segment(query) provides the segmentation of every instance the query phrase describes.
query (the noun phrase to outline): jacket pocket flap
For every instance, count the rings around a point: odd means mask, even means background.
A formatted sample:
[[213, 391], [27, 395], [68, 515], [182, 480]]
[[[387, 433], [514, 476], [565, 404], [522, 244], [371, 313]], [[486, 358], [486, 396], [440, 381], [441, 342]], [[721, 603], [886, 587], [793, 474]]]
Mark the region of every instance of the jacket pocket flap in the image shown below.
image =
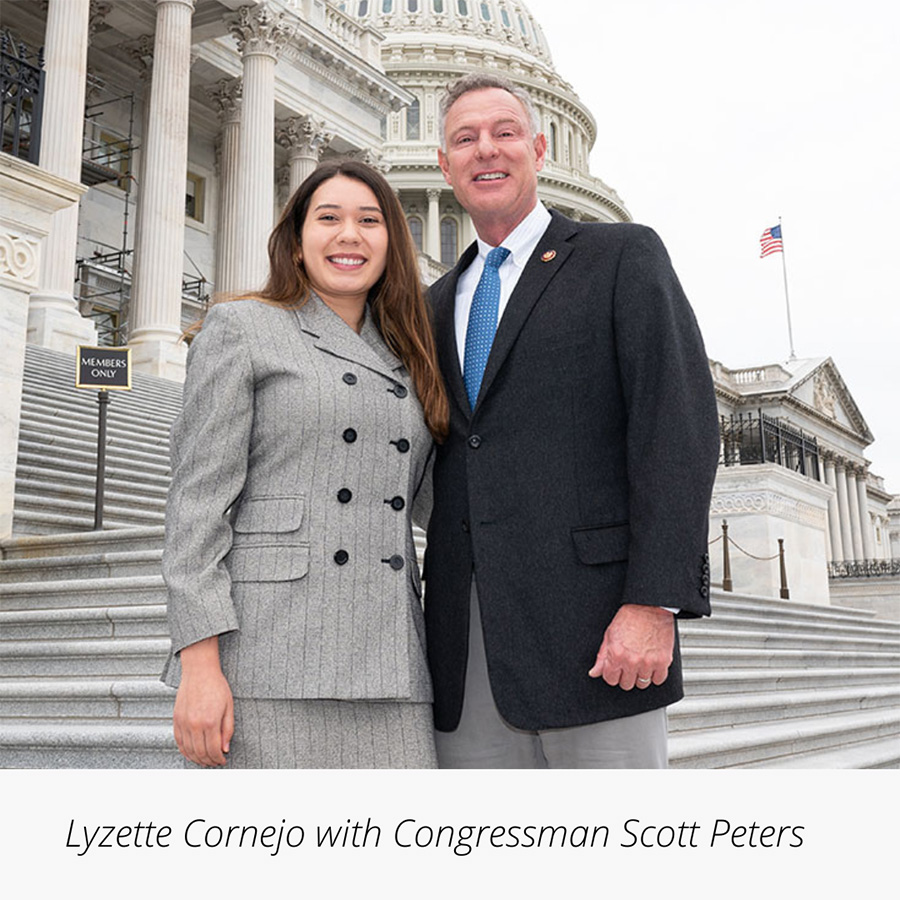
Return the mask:
[[310, 548], [308, 544], [260, 543], [234, 545], [225, 560], [233, 583], [252, 582], [280, 582], [297, 580], [307, 575], [309, 567]]
[[249, 497], [241, 500], [233, 525], [233, 531], [240, 533], [278, 533], [295, 531], [299, 529], [303, 519], [304, 509], [304, 496], [269, 496]]
[[599, 564], [627, 560], [628, 556], [630, 537], [630, 530], [628, 522], [616, 525], [576, 529], [572, 531], [572, 537], [579, 560], [586, 564]]

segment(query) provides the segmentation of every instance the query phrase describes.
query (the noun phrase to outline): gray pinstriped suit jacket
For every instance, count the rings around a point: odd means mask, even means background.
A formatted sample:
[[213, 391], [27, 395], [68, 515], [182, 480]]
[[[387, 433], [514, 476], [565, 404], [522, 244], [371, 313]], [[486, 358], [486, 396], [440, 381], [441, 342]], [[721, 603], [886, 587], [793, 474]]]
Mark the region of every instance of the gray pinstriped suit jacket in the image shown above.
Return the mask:
[[172, 687], [180, 681], [180, 649], [218, 633], [223, 671], [237, 697], [431, 700], [431, 688], [425, 660], [421, 590], [411, 527], [413, 500], [422, 481], [432, 442], [407, 371], [389, 350], [368, 315], [359, 336], [314, 295], [299, 311], [273, 307], [251, 299], [214, 306], [190, 349], [183, 411], [172, 428], [172, 480], [167, 507], [163, 572], [168, 590], [168, 616], [173, 648], [162, 677]]

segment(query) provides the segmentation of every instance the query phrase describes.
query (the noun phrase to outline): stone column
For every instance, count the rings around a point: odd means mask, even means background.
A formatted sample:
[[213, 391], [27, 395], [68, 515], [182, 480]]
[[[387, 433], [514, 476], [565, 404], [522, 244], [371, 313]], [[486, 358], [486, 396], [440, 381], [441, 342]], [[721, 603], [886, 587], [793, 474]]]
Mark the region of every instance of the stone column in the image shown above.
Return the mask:
[[218, 179], [219, 195], [216, 249], [216, 264], [215, 287], [218, 294], [237, 292], [238, 288], [236, 275], [239, 254], [238, 231], [240, 212], [238, 193], [238, 185], [241, 100], [242, 85], [239, 79], [223, 79], [206, 92], [218, 109], [222, 125], [218, 148]]
[[835, 471], [838, 494], [838, 504], [842, 547], [844, 554], [844, 560], [850, 560], [854, 558], [852, 529], [851, 525], [848, 485], [846, 467], [844, 462], [839, 460]]
[[829, 500], [827, 513], [832, 559], [836, 561], [843, 561], [845, 557], [842, 542], [834, 459], [826, 456], [823, 467], [826, 484], [835, 490]]
[[290, 169], [289, 192], [292, 195], [304, 180], [315, 170], [322, 152], [334, 138], [333, 134], [325, 130], [325, 123], [306, 114], [281, 121], [276, 124], [276, 137], [279, 144], [287, 149]]
[[435, 261], [439, 263], [441, 259], [440, 214], [439, 205], [441, 194], [440, 189], [428, 189], [426, 193], [428, 201], [428, 210], [426, 238], [426, 253]]
[[[41, 168], [72, 183], [80, 183], [83, 147], [85, 92], [90, 13], [90, 0], [50, 0], [45, 35], [45, 75], [40, 163]], [[38, 290], [32, 294], [29, 302], [27, 332], [29, 342], [74, 355], [77, 344], [96, 344], [97, 331], [92, 321], [81, 316], [73, 294], [79, 213], [77, 204], [67, 205], [53, 216], [51, 228], [45, 241]]]
[[47, 252], [46, 236], [55, 223], [60, 210], [70, 207], [77, 211], [78, 198], [88, 189], [78, 182], [69, 181], [3, 152], [0, 156], [0, 196], [4, 197], [0, 217], [0, 541], [11, 534], [27, 326], [29, 310], [29, 295], [37, 288], [42, 254]]
[[874, 540], [872, 522], [868, 507], [868, 501], [866, 485], [866, 475], [865, 470], [860, 469], [857, 474], [857, 491], [859, 510], [861, 539], [864, 559], [874, 559]]
[[229, 24], [243, 58], [243, 94], [238, 176], [238, 201], [240, 212], [238, 231], [239, 254], [236, 263], [236, 286], [238, 290], [252, 290], [263, 286], [268, 270], [267, 241], [273, 225], [274, 191], [274, 120], [275, 66], [280, 52], [294, 31], [284, 21], [283, 13], [276, 16], [265, 7], [241, 7], [237, 16]]
[[857, 471], [855, 467], [849, 467], [846, 473], [849, 516], [851, 524], [852, 544], [855, 560], [864, 560], [864, 551], [862, 539], [862, 532], [859, 509], [857, 479]]
[[138, 263], [132, 293], [129, 342], [133, 348], [132, 357], [135, 369], [166, 378], [183, 379], [186, 353], [185, 345], [180, 343], [184, 238], [184, 190], [187, 161], [192, 0], [156, 0], [156, 27], [154, 45], [148, 133], [142, 137], [144, 151], [143, 176], [137, 213], [138, 242], [134, 250]]

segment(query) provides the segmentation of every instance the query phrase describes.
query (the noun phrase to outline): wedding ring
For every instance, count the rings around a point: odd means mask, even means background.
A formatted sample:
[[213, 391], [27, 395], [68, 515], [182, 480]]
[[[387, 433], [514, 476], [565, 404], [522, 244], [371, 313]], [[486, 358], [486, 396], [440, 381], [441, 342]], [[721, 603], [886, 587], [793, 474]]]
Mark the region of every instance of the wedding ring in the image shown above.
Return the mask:
[[646, 684], [650, 683], [652, 679], [650, 678], [644, 678], [638, 677], [637, 680], [639, 683], [643, 683]]

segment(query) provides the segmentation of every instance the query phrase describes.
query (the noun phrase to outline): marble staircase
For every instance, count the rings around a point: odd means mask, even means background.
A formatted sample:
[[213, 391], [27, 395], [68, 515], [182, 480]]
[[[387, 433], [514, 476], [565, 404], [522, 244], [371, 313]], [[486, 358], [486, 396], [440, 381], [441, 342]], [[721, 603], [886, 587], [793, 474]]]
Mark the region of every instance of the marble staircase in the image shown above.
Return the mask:
[[[166, 768], [181, 765], [171, 734], [172, 692], [157, 680], [168, 646], [165, 619], [165, 592], [160, 572], [163, 512], [168, 478], [167, 434], [180, 402], [180, 385], [137, 375], [133, 392], [113, 395], [110, 414], [107, 531], [92, 532], [96, 405], [93, 394], [73, 388], [74, 359], [29, 346], [27, 365], [13, 538], [0, 543], [0, 767]], [[769, 768], [867, 768], [900, 766], [900, 623], [874, 619], [871, 613], [713, 591], [714, 617], [686, 622], [681, 627], [687, 697], [668, 711], [672, 768], [762, 767]]]

